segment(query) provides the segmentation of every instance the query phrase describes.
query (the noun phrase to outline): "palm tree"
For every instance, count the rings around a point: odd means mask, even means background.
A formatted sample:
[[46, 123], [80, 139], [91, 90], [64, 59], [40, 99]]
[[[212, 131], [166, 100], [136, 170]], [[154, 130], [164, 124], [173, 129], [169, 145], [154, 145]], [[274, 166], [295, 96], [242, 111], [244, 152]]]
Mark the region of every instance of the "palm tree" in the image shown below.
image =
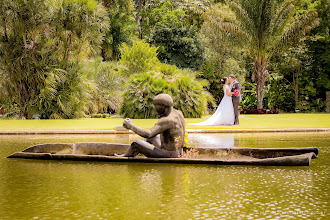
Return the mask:
[[84, 91], [82, 78], [72, 63], [74, 59], [76, 64], [81, 60], [83, 55], [88, 56], [98, 51], [104, 37], [104, 33], [109, 25], [106, 9], [97, 0], [64, 0], [60, 1], [56, 0], [51, 1], [37, 0], [2, 0], [0, 6], [0, 92], [5, 95], [9, 103], [16, 103], [20, 111], [19, 117], [31, 118], [34, 111], [43, 111], [48, 116], [55, 106], [63, 112], [65, 117], [71, 117], [71, 110], [80, 109], [74, 105], [81, 103], [81, 95]]
[[104, 60], [111, 60], [118, 61], [120, 54], [120, 49], [122, 44], [125, 43], [131, 44], [137, 34], [136, 26], [134, 16], [133, 18], [134, 12], [134, 5], [132, 0], [103, 0], [103, 4], [108, 10], [108, 15], [110, 19], [110, 29], [106, 33], [105, 38], [102, 45], [102, 56]]
[[257, 108], [262, 108], [265, 81], [269, 74], [268, 69], [269, 64], [274, 53], [279, 53], [291, 45], [298, 42], [306, 33], [318, 25], [319, 21], [316, 10], [311, 10], [298, 17], [294, 16], [294, 6], [291, 0], [285, 0], [284, 2], [277, 0], [252, 0], [248, 1], [240, 0], [233, 0], [227, 3], [234, 15], [236, 19], [226, 20], [221, 19], [210, 21], [217, 30], [223, 39], [237, 46], [247, 49], [254, 65], [254, 72], [251, 79], [257, 83], [256, 89], [258, 100]]

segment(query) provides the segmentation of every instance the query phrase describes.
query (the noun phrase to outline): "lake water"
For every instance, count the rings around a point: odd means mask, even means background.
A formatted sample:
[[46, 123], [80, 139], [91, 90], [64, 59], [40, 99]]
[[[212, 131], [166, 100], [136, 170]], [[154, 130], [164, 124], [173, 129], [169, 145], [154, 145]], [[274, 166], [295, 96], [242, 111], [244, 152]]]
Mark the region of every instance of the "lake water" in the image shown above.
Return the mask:
[[277, 167], [170, 164], [121, 163], [31, 160], [23, 159], [7, 159], [6, 156], [35, 144], [54, 142], [72, 143], [77, 142], [106, 142], [129, 143], [138, 136], [131, 135], [0, 135], [0, 219], [162, 219], [330, 219], [330, 207], [329, 203], [330, 187], [330, 133], [262, 133], [258, 134], [189, 134], [189, 146], [216, 147], [319, 147], [319, 158], [312, 160], [310, 167]]

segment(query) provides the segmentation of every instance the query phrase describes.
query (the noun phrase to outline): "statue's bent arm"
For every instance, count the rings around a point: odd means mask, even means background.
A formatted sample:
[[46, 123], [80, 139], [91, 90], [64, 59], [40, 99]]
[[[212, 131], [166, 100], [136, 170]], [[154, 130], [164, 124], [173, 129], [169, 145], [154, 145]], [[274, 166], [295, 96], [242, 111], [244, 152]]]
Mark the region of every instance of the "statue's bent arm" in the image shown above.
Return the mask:
[[163, 133], [165, 131], [170, 128], [170, 127], [169, 123], [165, 123], [165, 122], [158, 121], [150, 130], [141, 128], [134, 125], [131, 128], [131, 130], [135, 132], [137, 134], [145, 138], [152, 138], [159, 134]]

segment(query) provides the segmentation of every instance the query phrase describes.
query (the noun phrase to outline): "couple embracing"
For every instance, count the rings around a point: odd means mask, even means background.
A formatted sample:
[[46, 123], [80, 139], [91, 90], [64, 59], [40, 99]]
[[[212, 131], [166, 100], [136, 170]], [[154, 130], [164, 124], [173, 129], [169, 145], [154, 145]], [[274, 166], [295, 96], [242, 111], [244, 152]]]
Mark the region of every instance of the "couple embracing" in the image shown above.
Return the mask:
[[236, 77], [233, 75], [228, 76], [230, 77], [225, 77], [220, 80], [223, 85], [224, 96], [219, 105], [215, 113], [209, 118], [205, 121], [198, 123], [190, 124], [193, 125], [238, 125], [239, 123], [238, 112], [238, 107], [239, 103], [241, 100], [241, 93], [240, 84], [237, 80], [236, 82]]

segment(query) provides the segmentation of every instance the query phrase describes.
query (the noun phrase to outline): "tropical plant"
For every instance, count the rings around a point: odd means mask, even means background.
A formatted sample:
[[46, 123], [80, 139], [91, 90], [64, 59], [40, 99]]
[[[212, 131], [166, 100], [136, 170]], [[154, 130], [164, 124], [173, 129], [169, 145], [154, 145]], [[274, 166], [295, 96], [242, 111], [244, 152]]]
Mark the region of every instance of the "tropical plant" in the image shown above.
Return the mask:
[[148, 20], [143, 21], [144, 34], [145, 36], [149, 36], [151, 31], [156, 28], [165, 27], [182, 27], [186, 24], [184, 23], [185, 15], [184, 11], [176, 9], [175, 4], [169, 1], [165, 1], [165, 2], [157, 4], [155, 3], [152, 5], [154, 6], [149, 9], [147, 9], [145, 14], [148, 16]]
[[88, 92], [89, 90], [89, 84], [85, 74], [81, 74], [80, 67], [73, 62], [63, 62], [59, 67], [59, 69], [55, 69], [47, 75], [45, 79], [41, 90], [39, 94], [35, 97], [35, 101], [33, 106], [31, 107], [30, 112], [40, 114], [42, 118], [60, 119], [79, 118], [84, 116], [84, 109], [86, 104], [90, 97]]
[[203, 14], [203, 18], [205, 21], [201, 29], [201, 33], [204, 35], [205, 39], [203, 43], [206, 49], [206, 57], [209, 62], [213, 65], [216, 72], [222, 75], [223, 71], [223, 66], [228, 58], [239, 60], [244, 60], [241, 54], [241, 48], [233, 47], [230, 42], [224, 40], [222, 36], [219, 33], [218, 29], [214, 28], [214, 21], [228, 22], [229, 21], [236, 21], [234, 13], [230, 11], [228, 6], [224, 4], [215, 4], [208, 10]]
[[164, 64], [160, 64], [154, 70], [148, 73], [142, 73], [131, 76], [124, 93], [120, 112], [124, 117], [137, 118], [156, 118], [157, 114], [153, 106], [153, 98], [160, 93], [166, 93], [172, 96], [174, 101], [174, 107], [182, 111], [185, 117], [201, 117], [207, 107], [207, 102], [212, 102], [213, 100], [211, 95], [202, 88], [208, 84], [205, 80], [198, 80], [195, 78], [196, 74], [192, 72], [183, 71], [176, 68], [177, 67]]
[[157, 48], [149, 45], [149, 44], [143, 41], [139, 40], [134, 42], [132, 46], [130, 46], [124, 43], [122, 47], [121, 54], [121, 64], [125, 66], [126, 68], [125, 72], [127, 75], [131, 75], [137, 73], [146, 72], [152, 69], [154, 65], [158, 63], [159, 61], [157, 58]]
[[71, 60], [78, 62], [84, 57], [97, 52], [104, 35], [103, 32], [108, 26], [105, 8], [96, 0], [83, 0], [79, 1], [73, 0], [52, 1], [36, 0], [27, 1], [23, 0], [11, 1], [3, 0], [0, 5], [0, 66], [2, 78], [1, 85], [2, 91], [8, 95], [8, 103], [17, 103], [20, 110], [20, 118], [31, 118], [34, 111], [41, 111], [44, 117], [50, 117], [53, 107], [55, 114], [68, 118], [81, 116], [80, 107], [85, 99], [81, 95], [82, 80]]
[[105, 34], [109, 28], [109, 19], [106, 8], [101, 3], [96, 0], [57, 0], [51, 25], [55, 28], [56, 32], [55, 33], [59, 41], [57, 43], [58, 51], [60, 56], [63, 60], [67, 60], [71, 58], [76, 59], [77, 63], [90, 55], [97, 55], [100, 51], [100, 46], [104, 39]]
[[89, 101], [86, 106], [87, 110], [87, 114], [101, 113], [110, 112], [118, 112], [121, 102], [121, 93], [123, 90], [123, 86], [127, 78], [122, 70], [126, 68], [118, 62], [102, 62], [102, 58], [96, 58], [87, 60], [81, 63], [81, 74], [86, 74], [86, 77], [90, 83], [90, 87], [89, 93], [91, 97]]
[[246, 62], [245, 51], [238, 47], [234, 47], [228, 42], [223, 40], [223, 38], [218, 34], [218, 30], [214, 29], [212, 21], [220, 19], [223, 23], [224, 22], [235, 19], [234, 13], [230, 11], [228, 6], [224, 4], [215, 4], [208, 10], [203, 14], [203, 18], [205, 21], [201, 29], [201, 32], [205, 38], [202, 42], [205, 48], [205, 55], [207, 62], [206, 64], [202, 65], [201, 72], [201, 77], [208, 80], [210, 83], [209, 91], [215, 98], [218, 103], [220, 102], [223, 96], [222, 86], [220, 82], [221, 78], [233, 74], [237, 77], [243, 87], [247, 72], [245, 68]]
[[48, 38], [49, 30], [48, 24], [52, 16], [48, 11], [48, 5], [43, 1], [39, 0], [25, 1], [21, 0], [15, 1], [5, 1], [0, 4], [0, 59], [3, 78], [2, 85], [2, 92], [7, 94], [9, 103], [16, 102], [20, 109], [20, 118], [26, 117], [32, 117], [28, 113], [35, 98], [38, 94], [45, 79], [45, 75], [50, 71], [50, 66], [54, 65], [55, 61], [51, 56], [49, 50], [51, 46]]
[[132, 0], [103, 0], [104, 6], [108, 9], [108, 13], [110, 20], [110, 29], [106, 33], [106, 35], [102, 45], [102, 56], [104, 60], [112, 60], [117, 61], [120, 57], [120, 48], [123, 43], [131, 44], [136, 37], [137, 33], [135, 22], [133, 15], [134, 11], [134, 6]]
[[[308, 53], [308, 49], [304, 43], [296, 46], [285, 51], [281, 57], [274, 57], [275, 59], [277, 58], [277, 65], [271, 69], [279, 71], [284, 77], [285, 82], [282, 83], [287, 84], [291, 86], [287, 89], [294, 92], [294, 108], [299, 111], [300, 108], [299, 103], [301, 99], [300, 90], [303, 91], [307, 89], [301, 85], [306, 82], [301, 81], [304, 80], [304, 75], [310, 76], [309, 72], [311, 71], [312, 63], [313, 62], [310, 55]], [[306, 79], [309, 81], [313, 81], [312, 77]]]
[[200, 118], [204, 114], [208, 112], [206, 112], [209, 102], [213, 106], [214, 104], [212, 95], [204, 88], [208, 88], [208, 83], [206, 80], [196, 79], [196, 73], [184, 70], [181, 75], [175, 77], [172, 83], [170, 94], [172, 94], [174, 102], [174, 106], [178, 109], [182, 111], [183, 115], [188, 118]]
[[248, 82], [246, 82], [244, 93], [244, 94], [242, 98], [242, 102], [241, 100], [240, 105], [242, 109], [256, 109], [257, 107], [257, 100], [256, 89], [256, 85], [252, 83]]
[[[317, 4], [315, 7], [317, 10], [320, 21], [319, 26], [311, 31], [309, 39], [307, 43], [309, 53], [313, 61], [311, 64], [309, 74], [310, 78], [309, 80], [313, 81], [316, 92], [314, 96], [310, 97], [311, 100], [315, 100], [322, 99], [324, 102], [326, 99], [326, 91], [330, 91], [330, 37], [329, 33], [330, 27], [330, 1], [326, 0], [321, 0], [319, 1], [312, 1], [313, 5]], [[306, 0], [304, 1], [306, 10], [308, 10], [310, 6], [310, 0]], [[318, 108], [317, 103], [315, 102], [311, 105], [306, 105], [309, 107], [313, 107]], [[300, 87], [304, 89], [304, 86]], [[325, 108], [322, 110], [325, 111]]]
[[208, 10], [211, 5], [211, 4], [215, 2], [214, 0], [171, 0], [177, 10], [182, 10], [185, 14], [185, 22], [187, 26], [194, 26], [198, 28], [196, 29], [200, 29], [204, 21], [203, 16], [204, 12]]
[[258, 108], [262, 108], [262, 104], [264, 92], [265, 80], [269, 76], [268, 67], [274, 53], [282, 52], [286, 48], [299, 40], [309, 31], [318, 25], [319, 21], [316, 10], [310, 10], [298, 17], [294, 17], [294, 5], [292, 0], [279, 1], [275, 0], [252, 0], [248, 1], [240, 0], [227, 2], [229, 7], [235, 15], [235, 19], [225, 21], [218, 19], [209, 21], [218, 32], [221, 37], [234, 45], [239, 46], [248, 50], [255, 69], [252, 79], [256, 81], [257, 86], [256, 89], [258, 100]]
[[294, 93], [292, 93], [292, 89], [291, 85], [289, 81], [285, 79], [283, 75], [276, 72], [272, 72], [267, 80], [268, 81], [266, 86], [265, 87], [265, 93], [263, 103], [264, 108], [281, 110], [287, 112], [293, 112], [295, 108], [294, 103]]

